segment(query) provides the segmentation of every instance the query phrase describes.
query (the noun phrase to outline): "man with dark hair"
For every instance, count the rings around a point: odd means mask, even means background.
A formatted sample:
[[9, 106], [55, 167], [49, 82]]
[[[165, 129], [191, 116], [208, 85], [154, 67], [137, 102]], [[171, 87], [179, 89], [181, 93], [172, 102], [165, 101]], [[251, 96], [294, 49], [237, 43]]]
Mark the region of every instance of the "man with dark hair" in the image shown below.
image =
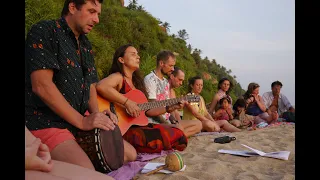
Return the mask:
[[[170, 51], [165, 50], [158, 52], [157, 59], [157, 64], [156, 69], [152, 71], [147, 75], [145, 76], [144, 80], [147, 92], [149, 101], [156, 101], [169, 99], [170, 89], [170, 85], [168, 81], [164, 76], [166, 75], [168, 76], [173, 72], [175, 63], [176, 63], [176, 58], [174, 54]], [[170, 113], [166, 112], [166, 113], [155, 117], [149, 118], [149, 123], [154, 123], [158, 124], [161, 123], [170, 124], [169, 118], [170, 114]], [[173, 110], [167, 110], [171, 112]]]
[[[60, 18], [56, 20], [49, 20], [41, 21], [33, 25], [26, 38], [25, 49], [25, 122], [26, 126], [34, 136], [41, 139], [42, 143], [48, 145], [52, 159], [79, 165], [94, 170], [94, 166], [84, 151], [78, 144], [75, 139], [76, 133], [80, 130], [88, 131], [97, 128], [105, 130], [113, 130], [117, 121], [116, 116], [108, 110], [103, 112], [99, 112], [97, 101], [95, 85], [98, 79], [94, 61], [91, 43], [86, 36], [99, 21], [99, 17], [103, 0], [66, 0]], [[87, 116], [83, 116], [87, 110], [91, 114]]]
[[280, 91], [282, 87], [282, 83], [280, 81], [276, 81], [272, 83], [271, 86], [272, 91], [268, 92], [265, 92], [262, 97], [265, 105], [269, 114], [273, 111], [277, 111], [279, 115], [279, 117], [282, 117], [283, 113], [288, 111], [290, 112], [295, 112], [295, 110], [291, 104], [288, 99], [284, 94], [280, 93]]
[[[201, 132], [202, 128], [202, 124], [201, 121], [193, 120], [181, 120], [181, 117], [179, 112], [177, 111], [179, 110], [175, 110], [173, 111], [172, 111], [170, 116], [169, 119], [171, 122], [172, 123], [178, 123], [181, 125], [186, 136], [189, 137], [199, 132]], [[170, 74], [169, 79], [170, 89], [170, 93], [169, 97], [172, 98], [176, 98], [176, 94], [174, 89], [179, 87], [182, 85], [185, 78], [185, 74], [181, 69], [176, 66], [175, 65], [174, 71]]]

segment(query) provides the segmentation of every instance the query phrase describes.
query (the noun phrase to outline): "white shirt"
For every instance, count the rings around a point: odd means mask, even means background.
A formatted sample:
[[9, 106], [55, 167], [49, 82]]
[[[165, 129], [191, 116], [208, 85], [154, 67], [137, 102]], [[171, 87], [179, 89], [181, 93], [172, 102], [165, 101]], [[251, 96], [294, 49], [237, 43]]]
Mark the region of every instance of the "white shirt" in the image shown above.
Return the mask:
[[[152, 70], [146, 77], [145, 75], [144, 81], [148, 95], [148, 99], [156, 99], [157, 101], [160, 100], [165, 100], [171, 98], [169, 97], [170, 91], [170, 85], [167, 79], [163, 77], [163, 79], [160, 79]], [[170, 113], [166, 113], [162, 115], [166, 120], [169, 120]], [[157, 122], [150, 118], [148, 118], [150, 123], [155, 123]]]
[[[287, 97], [281, 93], [279, 94], [278, 105], [278, 113], [281, 114], [284, 112], [288, 111], [291, 106], [292, 108], [292, 106]], [[272, 91], [268, 92], [265, 92], [262, 97], [263, 99], [263, 101], [266, 107], [269, 108], [269, 107], [272, 103], [274, 98]]]

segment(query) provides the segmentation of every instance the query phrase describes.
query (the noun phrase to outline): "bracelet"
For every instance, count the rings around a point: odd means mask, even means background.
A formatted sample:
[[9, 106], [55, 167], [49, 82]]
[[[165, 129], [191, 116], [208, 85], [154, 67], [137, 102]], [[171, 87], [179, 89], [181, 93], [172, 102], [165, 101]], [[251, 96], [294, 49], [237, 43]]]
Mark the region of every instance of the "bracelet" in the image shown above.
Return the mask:
[[128, 99], [128, 97], [125, 102], [122, 104], [125, 105], [127, 103]]

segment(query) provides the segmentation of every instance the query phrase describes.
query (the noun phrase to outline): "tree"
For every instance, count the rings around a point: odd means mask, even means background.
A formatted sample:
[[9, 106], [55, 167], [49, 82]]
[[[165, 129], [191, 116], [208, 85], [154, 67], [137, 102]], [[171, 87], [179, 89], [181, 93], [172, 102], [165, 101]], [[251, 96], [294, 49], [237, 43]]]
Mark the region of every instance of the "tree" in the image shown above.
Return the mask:
[[191, 44], [187, 44], [189, 45], [187, 47], [191, 54], [193, 48], [192, 48]]
[[137, 8], [138, 11], [144, 11], [144, 7], [141, 5], [140, 4]]
[[126, 7], [130, 10], [137, 10], [138, 6], [137, 0], [130, 0], [129, 3], [130, 4]]
[[178, 33], [178, 37], [179, 37], [184, 40], [186, 40], [190, 37], [187, 36], [189, 36], [185, 29], [181, 29], [183, 30], [179, 30]]
[[168, 22], [164, 22], [163, 24], [162, 22], [162, 25], [166, 30], [168, 32], [171, 30], [169, 28], [171, 27], [169, 23]]

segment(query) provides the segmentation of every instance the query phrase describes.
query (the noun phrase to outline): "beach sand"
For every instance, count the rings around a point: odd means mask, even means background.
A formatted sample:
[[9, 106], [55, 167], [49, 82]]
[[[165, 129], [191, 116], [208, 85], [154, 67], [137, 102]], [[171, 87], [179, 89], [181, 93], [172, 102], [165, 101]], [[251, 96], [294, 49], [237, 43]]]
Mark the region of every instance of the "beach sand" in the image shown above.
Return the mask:
[[[139, 180], [192, 180], [196, 179], [207, 180], [259, 180], [279, 180], [288, 180], [295, 179], [295, 124], [282, 124], [280, 125], [249, 131], [245, 130], [241, 132], [231, 133], [224, 133], [207, 135], [192, 137], [189, 138], [188, 147], [183, 151], [179, 152], [181, 155], [187, 167], [184, 172], [177, 172], [170, 174], [157, 173], [149, 176], [140, 176]], [[237, 156], [228, 154], [218, 153], [219, 149], [251, 151], [240, 144], [243, 144], [264, 152], [285, 151], [290, 151], [289, 160], [284, 160], [258, 156], [251, 157]], [[214, 143], [212, 139], [223, 135], [228, 135], [236, 137], [236, 140], [229, 143], [223, 144]], [[165, 162], [165, 157], [159, 157], [149, 162]]]

